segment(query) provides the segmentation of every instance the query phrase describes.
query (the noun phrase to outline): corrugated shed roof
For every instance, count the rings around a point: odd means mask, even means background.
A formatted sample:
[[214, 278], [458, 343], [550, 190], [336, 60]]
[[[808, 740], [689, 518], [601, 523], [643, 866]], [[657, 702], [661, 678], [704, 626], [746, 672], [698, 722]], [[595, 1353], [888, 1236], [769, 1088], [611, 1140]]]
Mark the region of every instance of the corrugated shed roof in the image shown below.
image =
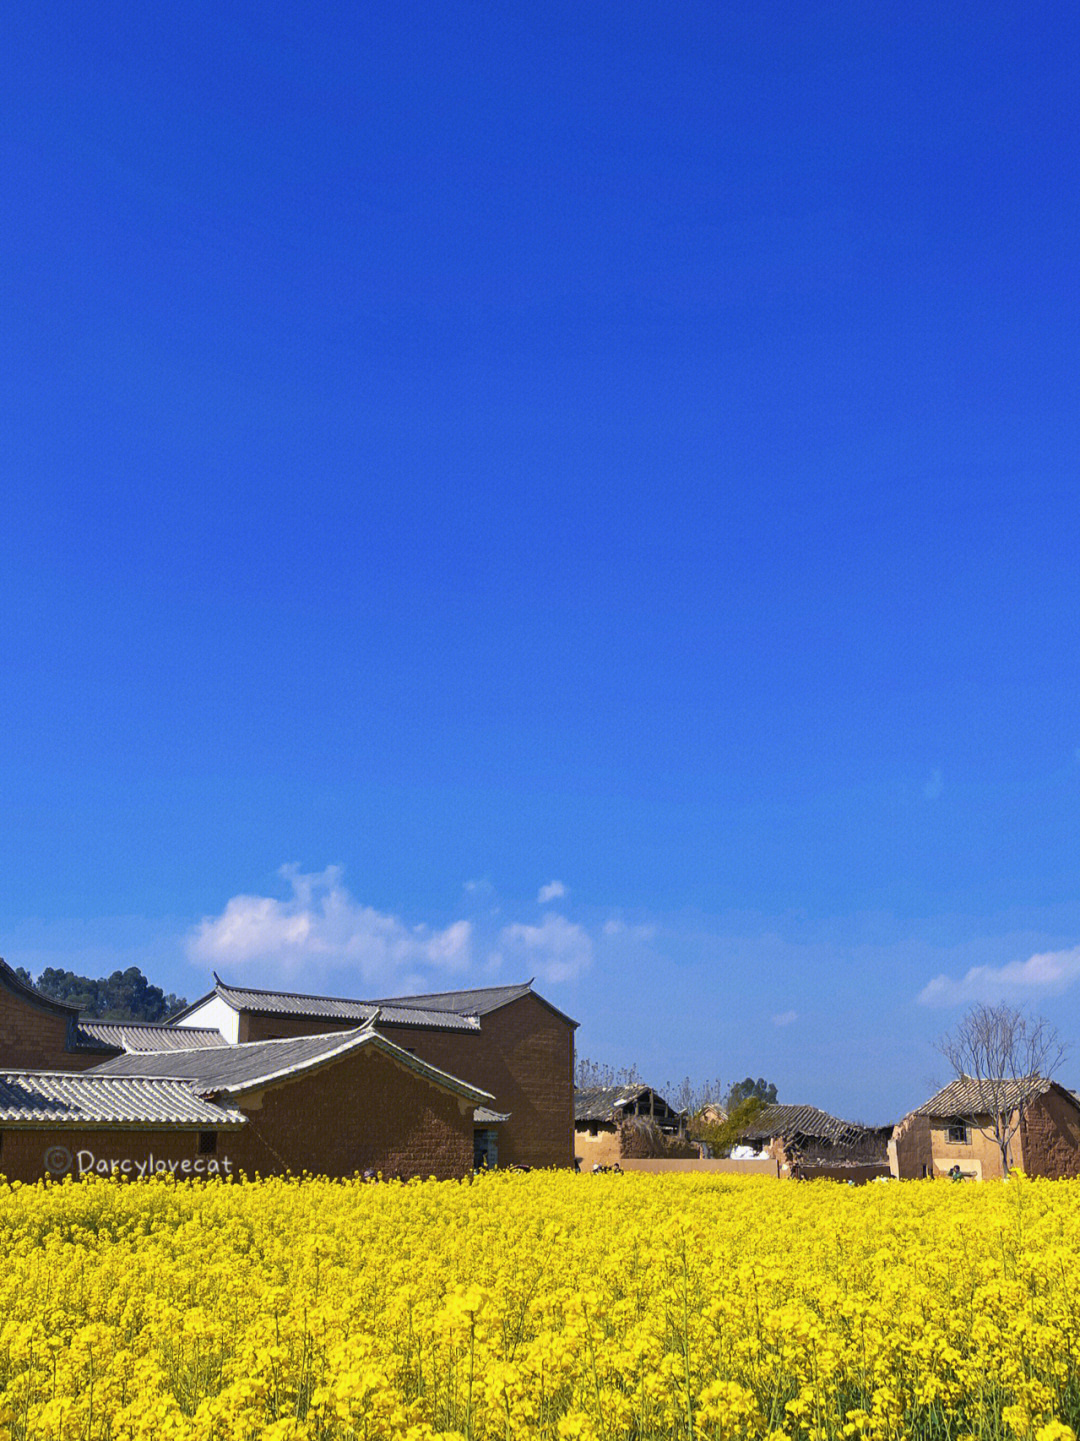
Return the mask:
[[763, 1108], [740, 1134], [742, 1139], [751, 1140], [801, 1136], [832, 1142], [845, 1141], [863, 1132], [865, 1127], [843, 1120], [812, 1106], [787, 1105], [775, 1103]]
[[202, 1099], [191, 1085], [180, 1080], [102, 1075], [98, 1072], [58, 1072], [18, 1071], [0, 1073], [0, 1124], [7, 1126], [63, 1126], [73, 1128], [88, 1126], [173, 1127], [199, 1129], [230, 1129], [244, 1124], [247, 1118], [239, 1110]]
[[216, 1028], [178, 1028], [165, 1023], [81, 1020], [75, 1028], [76, 1044], [84, 1045], [88, 1042], [126, 1052], [152, 1052], [223, 1047], [229, 1044]]
[[626, 1112], [625, 1108], [650, 1090], [648, 1086], [639, 1083], [614, 1087], [585, 1087], [575, 1089], [574, 1100], [575, 1122], [598, 1122], [614, 1124], [624, 1119]]
[[187, 1079], [203, 1093], [225, 1092], [238, 1095], [278, 1081], [283, 1081], [330, 1063], [366, 1045], [374, 1045], [402, 1065], [480, 1105], [493, 1099], [490, 1094], [419, 1059], [367, 1025], [350, 1030], [305, 1037], [251, 1042], [217, 1048], [201, 1048], [171, 1052], [127, 1054], [104, 1063], [89, 1073], [95, 1075], [164, 1076]]
[[1040, 1076], [1035, 1075], [1017, 1079], [1008, 1078], [979, 1080], [965, 1076], [952, 1081], [913, 1113], [946, 1118], [960, 1117], [1014, 1109], [1019, 1103], [1046, 1092], [1053, 1083]]

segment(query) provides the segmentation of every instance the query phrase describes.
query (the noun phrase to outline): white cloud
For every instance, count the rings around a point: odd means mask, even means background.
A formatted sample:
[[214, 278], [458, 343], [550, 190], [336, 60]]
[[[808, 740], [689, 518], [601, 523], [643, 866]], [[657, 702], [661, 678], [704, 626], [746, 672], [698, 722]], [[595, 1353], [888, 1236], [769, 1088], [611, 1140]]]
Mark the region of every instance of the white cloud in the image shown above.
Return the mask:
[[560, 880], [553, 880], [540, 888], [537, 899], [540, 904], [545, 904], [553, 900], [565, 897], [567, 893], [567, 887]]
[[999, 967], [983, 966], [971, 967], [959, 981], [941, 973], [930, 981], [917, 996], [919, 1003], [926, 1006], [941, 1007], [980, 1001], [992, 1003], [1010, 995], [1019, 996], [1040, 993], [1061, 993], [1080, 977], [1080, 945], [1070, 949], [1033, 955], [1026, 960], [1009, 962]]
[[592, 962], [594, 949], [592, 939], [582, 927], [555, 913], [547, 913], [539, 926], [516, 924], [505, 926], [498, 936], [502, 954], [547, 981], [554, 982], [574, 979], [588, 969]]
[[927, 800], [937, 800], [943, 793], [943, 775], [940, 768], [934, 768], [929, 778], [924, 784], [922, 791], [923, 798]]
[[204, 918], [188, 938], [188, 959], [223, 971], [257, 962], [261, 973], [288, 977], [350, 968], [363, 983], [416, 984], [425, 970], [456, 971], [468, 969], [472, 954], [472, 924], [464, 919], [436, 932], [423, 925], [411, 928], [397, 917], [358, 903], [341, 882], [341, 868], [332, 866], [320, 873], [304, 874], [296, 866], [284, 866], [280, 872], [292, 889], [287, 900], [244, 894], [231, 898], [220, 915]]
[[647, 942], [655, 939], [658, 933], [658, 927], [653, 924], [628, 924], [620, 918], [611, 918], [605, 922], [602, 929], [605, 937], [623, 936], [633, 941]]
[[772, 1022], [774, 1026], [783, 1027], [790, 1025], [798, 1019], [798, 1012], [793, 1009], [790, 1009], [772, 1016]]

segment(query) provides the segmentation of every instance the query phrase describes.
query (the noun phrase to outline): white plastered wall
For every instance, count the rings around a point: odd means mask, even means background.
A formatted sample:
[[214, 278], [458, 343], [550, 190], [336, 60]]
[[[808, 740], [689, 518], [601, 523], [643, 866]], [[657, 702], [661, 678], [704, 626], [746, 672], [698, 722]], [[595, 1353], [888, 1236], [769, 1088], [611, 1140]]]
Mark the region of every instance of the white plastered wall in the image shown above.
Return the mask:
[[215, 995], [210, 997], [181, 1020], [175, 1023], [179, 1027], [216, 1028], [230, 1044], [238, 1044], [239, 1022], [239, 1013], [219, 996]]

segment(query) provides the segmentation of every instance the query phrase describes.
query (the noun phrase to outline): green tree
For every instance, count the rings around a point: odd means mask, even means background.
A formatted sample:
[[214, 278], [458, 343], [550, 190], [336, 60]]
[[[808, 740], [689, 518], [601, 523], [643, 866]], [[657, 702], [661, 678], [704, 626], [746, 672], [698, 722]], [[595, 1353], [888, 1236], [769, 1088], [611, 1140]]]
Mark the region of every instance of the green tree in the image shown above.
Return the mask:
[[775, 1084], [767, 1082], [761, 1077], [755, 1079], [749, 1076], [742, 1081], [733, 1084], [726, 1098], [726, 1108], [730, 1113], [744, 1101], [752, 1098], [759, 1100], [765, 1105], [774, 1104], [777, 1100], [777, 1088]]
[[758, 1096], [749, 1096], [738, 1100], [726, 1115], [707, 1109], [694, 1117], [688, 1128], [689, 1138], [706, 1142], [715, 1156], [726, 1156], [739, 1141], [743, 1133], [758, 1114], [765, 1109], [766, 1102]]
[[123, 971], [117, 970], [107, 977], [94, 979], [54, 967], [45, 968], [34, 983], [28, 972], [20, 968], [16, 973], [26, 984], [31, 984], [44, 995], [77, 1008], [86, 1019], [130, 1020], [161, 1022], [186, 1006], [186, 1000], [149, 983], [139, 968], [132, 966]]

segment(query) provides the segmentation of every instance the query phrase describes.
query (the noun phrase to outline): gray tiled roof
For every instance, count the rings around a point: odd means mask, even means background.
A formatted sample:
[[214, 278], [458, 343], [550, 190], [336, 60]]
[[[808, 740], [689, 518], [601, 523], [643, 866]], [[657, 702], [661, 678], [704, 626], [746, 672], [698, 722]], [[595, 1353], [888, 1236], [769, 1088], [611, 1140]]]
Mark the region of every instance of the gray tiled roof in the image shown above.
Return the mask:
[[19, 1071], [0, 1073], [0, 1122], [5, 1126], [63, 1126], [73, 1128], [91, 1126], [173, 1127], [199, 1129], [228, 1129], [244, 1124], [247, 1119], [240, 1111], [202, 1099], [191, 1086], [180, 1080], [102, 1075], [98, 1072], [59, 1072]]
[[493, 1100], [490, 1094], [419, 1059], [369, 1026], [305, 1037], [243, 1043], [217, 1048], [123, 1055], [102, 1064], [89, 1075], [165, 1076], [186, 1079], [202, 1093], [228, 1093], [236, 1095], [324, 1066], [366, 1045], [372, 1045], [428, 1079], [480, 1104]]
[[412, 996], [387, 998], [375, 1003], [382, 1006], [423, 1007], [434, 1011], [455, 1012], [461, 1015], [483, 1016], [522, 997], [530, 994], [551, 1012], [576, 1029], [578, 1023], [534, 991], [530, 981], [506, 986], [477, 988]]
[[469, 989], [412, 996], [391, 997], [373, 1003], [381, 1006], [388, 1006], [425, 1009], [438, 1012], [481, 1016], [531, 992], [531, 981], [507, 986]]
[[380, 1021], [387, 1025], [407, 1025], [456, 1030], [479, 1030], [479, 1024], [474, 1014], [462, 1014], [436, 1006], [423, 1005], [426, 998], [404, 998], [384, 1003], [297, 993], [291, 993], [230, 986], [219, 980], [214, 993], [238, 1011], [270, 1015], [284, 1015], [345, 1022], [355, 1025], [372, 1021], [378, 1012]]
[[948, 1118], [987, 1114], [993, 1111], [1013, 1110], [1021, 1100], [1028, 1100], [1047, 1091], [1053, 1083], [1037, 1075], [1016, 1079], [991, 1079], [979, 1080], [965, 1076], [951, 1082], [916, 1110], [914, 1114]]
[[477, 1106], [474, 1111], [474, 1123], [480, 1125], [492, 1125], [508, 1121], [511, 1113], [500, 1113], [482, 1106]]
[[480, 1031], [480, 1024], [477, 1015], [442, 1011], [436, 1008], [415, 1006], [403, 1003], [379, 1002], [374, 1004], [377, 1010], [377, 1021], [380, 1026], [410, 1026], [459, 1031]]
[[195, 1048], [223, 1047], [229, 1044], [216, 1028], [178, 1028], [166, 1023], [81, 1020], [75, 1028], [75, 1044], [83, 1045], [88, 1041], [97, 1046], [106, 1046], [127, 1052], [155, 1052]]
[[788, 1138], [802, 1136], [810, 1139], [837, 1142], [849, 1140], [863, 1132], [863, 1127], [836, 1117], [813, 1106], [773, 1104], [763, 1108], [740, 1134], [743, 1140], [770, 1139], [774, 1137]]

